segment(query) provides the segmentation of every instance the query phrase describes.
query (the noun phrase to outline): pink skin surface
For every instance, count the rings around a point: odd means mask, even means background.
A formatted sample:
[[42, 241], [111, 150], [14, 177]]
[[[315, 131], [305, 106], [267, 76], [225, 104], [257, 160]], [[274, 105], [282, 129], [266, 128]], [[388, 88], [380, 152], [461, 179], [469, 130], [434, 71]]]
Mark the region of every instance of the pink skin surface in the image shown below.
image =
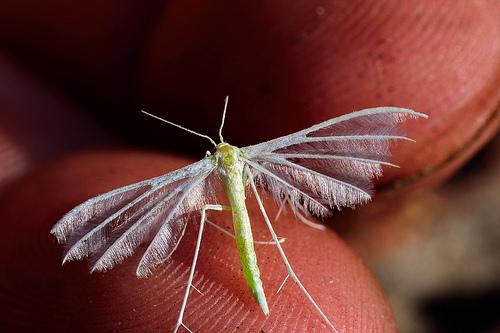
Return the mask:
[[[191, 224], [180, 246], [170, 262], [157, 269], [152, 277], [138, 280], [134, 274], [138, 257], [132, 257], [123, 264], [106, 273], [88, 274], [86, 263], [72, 262], [61, 267], [62, 249], [48, 233], [54, 222], [75, 205], [96, 194], [177, 168], [191, 161], [178, 157], [125, 151], [102, 151], [71, 156], [53, 163], [21, 180], [0, 199], [0, 218], [3, 222], [3, 240], [0, 244], [0, 265], [5, 268], [0, 286], [0, 300], [4, 306], [0, 318], [10, 330], [25, 332], [42, 329], [46, 331], [105, 332], [120, 330], [131, 332], [167, 330], [175, 324], [193, 252], [197, 226]], [[264, 284], [271, 310], [270, 317], [265, 317], [251, 295], [242, 276], [234, 240], [210, 226], [206, 226], [194, 285], [204, 294], [192, 291], [186, 314], [186, 323], [196, 332], [217, 332], [237, 330], [241, 332], [290, 332], [328, 331], [291, 279], [277, 296], [276, 292], [287, 273], [274, 245], [255, 245]], [[286, 212], [274, 225], [279, 236], [287, 238], [283, 247], [303, 283], [339, 329], [345, 326], [346, 332], [396, 332], [390, 308], [379, 286], [361, 260], [330, 230], [318, 231], [303, 224]], [[254, 236], [258, 240], [269, 240], [270, 236], [254, 200], [250, 197], [248, 201]], [[231, 231], [230, 213], [209, 213], [210, 220]], [[270, 216], [275, 217], [277, 207], [273, 200], [264, 200]]]
[[[417, 144], [396, 146], [393, 159], [402, 169], [389, 169], [380, 183], [391, 188], [405, 184], [441, 180], [458, 168], [491, 137], [498, 127], [500, 92], [500, 29], [497, 23], [500, 5], [496, 0], [472, 1], [338, 1], [332, 2], [300, 1], [291, 6], [286, 0], [266, 3], [219, 1], [216, 5], [198, 0], [122, 4], [118, 1], [99, 2], [93, 1], [68, 3], [60, 0], [51, 0], [50, 4], [34, 1], [22, 2], [7, 0], [0, 3], [0, 33], [7, 52], [54, 83], [60, 88], [81, 100], [83, 95], [97, 102], [88, 111], [128, 134], [137, 126], [137, 118], [124, 110], [143, 108], [195, 129], [207, 131], [217, 128], [224, 95], [232, 96], [225, 136], [235, 145], [250, 144], [300, 129], [328, 118], [370, 106], [393, 105], [408, 107], [430, 115], [424, 126], [417, 121], [406, 127], [408, 134], [417, 140]], [[149, 142], [177, 138], [178, 132], [145, 129], [139, 132]], [[241, 132], [241, 123], [253, 130]], [[185, 140], [193, 146], [196, 138]]]
[[[226, 136], [239, 144], [254, 143], [298, 130], [323, 120], [363, 108], [384, 105], [408, 107], [431, 116], [426, 122], [409, 122], [403, 130], [418, 143], [397, 145], [393, 150], [395, 164], [401, 165], [401, 169], [388, 169], [380, 183], [389, 186], [419, 182], [437, 174], [441, 179], [454, 170], [476, 151], [498, 128], [500, 93], [500, 46], [498, 18], [500, 14], [500, 3], [496, 1], [473, 2], [467, 1], [336, 1], [332, 2], [300, 1], [290, 5], [289, 1], [275, 1], [264, 4], [249, 1], [244, 7], [240, 2], [220, 1], [215, 5], [200, 0], [173, 1], [164, 11], [143, 63], [142, 102], [150, 109], [172, 117], [170, 110], [175, 110], [186, 103], [199, 114], [182, 113], [176, 120], [189, 119], [189, 126], [196, 128], [216, 128], [222, 97], [227, 94], [233, 98], [229, 109]], [[241, 131], [241, 123], [252, 131]]]

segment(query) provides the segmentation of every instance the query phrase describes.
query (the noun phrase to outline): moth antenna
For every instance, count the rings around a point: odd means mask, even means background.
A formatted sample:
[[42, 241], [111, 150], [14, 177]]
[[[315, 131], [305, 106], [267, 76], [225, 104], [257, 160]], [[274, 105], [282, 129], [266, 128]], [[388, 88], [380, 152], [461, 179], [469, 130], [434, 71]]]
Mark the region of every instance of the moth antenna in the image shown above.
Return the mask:
[[159, 120], [176, 127], [186, 131], [190, 133], [207, 139], [215, 146], [217, 146], [217, 145], [214, 140], [207, 135], [201, 134], [177, 124], [157, 116], [147, 112], [143, 110], [141, 110], [141, 112], [151, 117]]
[[228, 100], [229, 96], [226, 96], [225, 100], [225, 104], [223, 112], [221, 124], [219, 130], [219, 137], [222, 144], [224, 141], [222, 134], [223, 127], [225, 122], [225, 118], [228, 104]]

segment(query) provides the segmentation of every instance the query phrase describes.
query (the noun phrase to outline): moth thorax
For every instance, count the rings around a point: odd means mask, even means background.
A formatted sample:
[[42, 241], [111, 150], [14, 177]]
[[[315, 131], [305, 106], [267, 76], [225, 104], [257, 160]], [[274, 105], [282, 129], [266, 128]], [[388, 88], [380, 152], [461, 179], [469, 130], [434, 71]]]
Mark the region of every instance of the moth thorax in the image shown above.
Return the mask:
[[216, 146], [216, 151], [214, 155], [215, 156], [217, 165], [222, 168], [228, 171], [233, 171], [237, 168], [241, 166], [241, 152], [239, 148], [235, 146], [230, 145], [226, 143], [221, 143]]

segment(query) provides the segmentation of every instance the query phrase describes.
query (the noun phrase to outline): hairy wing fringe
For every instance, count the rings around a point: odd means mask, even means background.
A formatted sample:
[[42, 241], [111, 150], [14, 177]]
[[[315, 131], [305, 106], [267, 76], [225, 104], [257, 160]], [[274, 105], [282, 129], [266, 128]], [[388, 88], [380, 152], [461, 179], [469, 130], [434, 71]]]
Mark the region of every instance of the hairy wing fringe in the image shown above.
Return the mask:
[[260, 168], [255, 166], [256, 165], [249, 164], [252, 170], [256, 183], [261, 187], [267, 190], [267, 192], [272, 194], [274, 198], [278, 203], [282, 202], [285, 198], [289, 198], [289, 202], [294, 210], [301, 206], [318, 216], [327, 216], [331, 214], [328, 203], [319, 197], [315, 197], [314, 193], [307, 193], [299, 189], [281, 174], [275, 170], [272, 171], [264, 167]]
[[316, 140], [320, 137], [325, 138], [325, 141], [331, 140], [336, 141], [349, 141], [366, 140], [374, 141], [379, 140], [404, 139], [408, 139], [400, 134], [397, 125], [406, 119], [413, 118], [427, 118], [425, 114], [418, 113], [408, 109], [393, 107], [379, 107], [350, 113], [339, 117], [328, 120], [298, 132], [259, 144], [247, 147], [244, 150], [247, 157], [251, 158], [265, 152], [273, 152], [281, 148], [297, 144], [310, 142]]
[[[181, 183], [176, 183], [165, 185], [158, 185], [154, 186], [121, 208], [98, 224], [88, 223], [85, 228], [78, 230], [71, 235], [67, 243], [67, 251], [63, 260], [66, 261], [77, 259], [81, 259], [98, 250], [110, 241], [110, 237], [117, 234], [119, 230], [130, 225], [144, 215], [151, 211], [153, 206], [161, 200], [168, 200], [171, 193], [175, 186], [181, 186]], [[182, 179], [180, 182], [186, 181]]]
[[347, 156], [324, 155], [314, 154], [279, 154], [272, 153], [264, 155], [264, 156], [272, 160], [286, 160], [330, 176], [336, 179], [336, 175], [340, 174], [340, 180], [345, 180], [344, 176], [355, 175], [359, 177], [368, 179], [381, 176], [382, 172], [382, 165], [397, 167], [396, 165], [381, 160], [369, 159]]
[[165, 243], [163, 257], [172, 255], [184, 233], [187, 221], [193, 216], [192, 212], [200, 208], [206, 200], [211, 200], [215, 197], [211, 194], [205, 195], [194, 195], [191, 190], [195, 187], [206, 193], [208, 185], [207, 175], [214, 169], [213, 163], [209, 158], [159, 177], [154, 178], [114, 190], [86, 201], [69, 212], [52, 228], [51, 233], [55, 235], [59, 242], [66, 242], [66, 251], [64, 261], [83, 258], [90, 255], [94, 263], [91, 270], [96, 270], [100, 271], [109, 269], [129, 256], [142, 244], [161, 233]]
[[212, 162], [208, 159], [204, 159], [196, 163], [187, 166], [164, 175], [119, 188], [92, 198], [74, 208], [53, 226], [51, 233], [57, 238], [60, 243], [65, 243], [73, 232], [77, 231], [84, 227], [90, 223], [99, 223], [105, 218], [111, 215], [142, 194], [159, 184], [165, 185], [187, 177], [190, 175], [199, 173], [211, 166]]
[[214, 169], [211, 169], [209, 172], [197, 177], [183, 189], [169, 214], [159, 228], [153, 239], [142, 256], [136, 270], [136, 276], [143, 277], [150, 275], [155, 267], [168, 259], [179, 243], [175, 241], [175, 232], [172, 228], [170, 221], [183, 215], [191, 216], [192, 212], [198, 212], [207, 201], [206, 193], [210, 191], [205, 187], [210, 186], [210, 181], [204, 182]]
[[152, 188], [152, 184], [146, 183], [141, 183], [118, 189], [88, 200], [70, 211], [52, 228], [51, 232], [57, 239], [59, 243], [63, 243], [67, 242], [70, 235], [79, 230], [86, 225], [91, 224], [98, 224], [103, 216], [109, 216], [118, 211], [131, 201]]
[[[343, 181], [334, 178], [303, 166], [281, 159], [268, 159], [263, 162], [268, 169], [276, 170], [284, 178], [288, 177], [292, 179], [296, 187], [306, 189], [312, 192], [316, 196], [326, 200], [330, 208], [339, 208], [343, 206], [353, 207], [365, 203], [371, 199], [368, 189], [364, 189]], [[368, 183], [363, 187], [367, 188]]]
[[[390, 143], [394, 140], [411, 140], [402, 134], [397, 125], [409, 118], [427, 118], [426, 115], [409, 110], [395, 107], [380, 107], [355, 112], [331, 119], [298, 132], [256, 145], [243, 148], [243, 152], [250, 165], [259, 172], [259, 181], [271, 191], [276, 191], [279, 200], [289, 196], [292, 206], [301, 206], [313, 214], [324, 215], [314, 202], [326, 204], [331, 208], [344, 206], [353, 207], [366, 202], [371, 199], [372, 179], [382, 175], [382, 166], [396, 166], [390, 163]], [[311, 205], [311, 198], [315, 199]]]
[[[105, 247], [99, 252], [94, 255], [91, 271], [104, 271], [111, 268], [133, 254], [137, 247], [158, 231], [158, 226], [160, 222], [166, 219], [168, 213], [172, 207], [173, 203], [180, 192], [184, 189], [186, 185], [179, 187], [170, 192], [168, 196], [154, 205], [148, 212], [137, 219], [131, 220], [127, 223], [120, 226], [120, 230], [117, 230], [114, 235], [114, 239], [110, 239], [109, 246]], [[171, 233], [181, 238], [186, 224], [184, 220], [176, 220], [169, 224], [172, 229]], [[173, 241], [177, 237], [172, 237]]]

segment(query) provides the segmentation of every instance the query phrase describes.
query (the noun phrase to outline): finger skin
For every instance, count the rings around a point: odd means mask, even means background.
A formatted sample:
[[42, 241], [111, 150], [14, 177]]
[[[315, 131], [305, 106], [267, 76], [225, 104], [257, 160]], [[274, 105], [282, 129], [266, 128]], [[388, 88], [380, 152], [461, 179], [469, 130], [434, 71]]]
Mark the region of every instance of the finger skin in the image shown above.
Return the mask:
[[70, 102], [62, 95], [52, 90], [40, 79], [0, 52], [0, 193], [12, 181], [38, 164], [51, 159], [68, 151], [110, 142], [112, 140], [100, 130], [83, 115], [81, 115], [81, 109]]
[[[500, 91], [500, 27], [497, 22], [500, 15], [500, 3], [496, 0], [470, 1], [397, 0], [320, 2], [307, 0], [295, 1], [292, 7], [288, 1], [256, 2], [219, 1], [215, 4], [199, 0], [131, 2], [124, 6], [122, 1], [103, 1], [72, 2], [53, 0], [49, 2], [3, 0], [0, 4], [0, 35], [7, 51], [50, 80], [59, 82], [59, 88], [87, 105], [100, 101], [88, 109], [110, 128], [147, 143], [158, 142], [175, 150], [177, 144], [164, 142], [165, 138], [174, 138], [179, 132], [164, 130], [163, 125], [144, 122], [139, 130], [135, 111], [143, 108], [198, 130], [213, 133], [218, 126], [224, 95], [231, 95], [230, 109], [225, 130], [226, 137], [239, 145], [251, 144], [295, 131], [323, 120], [365, 107], [391, 105], [408, 107], [431, 115], [430, 120], [409, 123], [407, 133], [418, 142], [398, 145], [394, 150], [394, 160], [402, 169], [389, 169], [377, 183], [382, 189], [407, 188], [411, 184], [427, 185], [444, 179], [471, 157], [498, 130]], [[198, 139], [187, 137], [182, 149], [197, 147]]]
[[134, 71], [144, 43], [155, 20], [156, 14], [164, 6], [165, 0], [152, 0], [144, 2], [113, 0], [105, 1], [94, 0], [82, 1], [49, 0], [44, 2], [29, 0], [21, 2], [14, 0], [1, 0], [0, 5], [0, 38], [2, 42], [2, 49], [29, 68], [42, 75], [67, 94], [87, 104], [97, 104], [94, 108], [89, 108], [88, 113], [103, 113], [94, 99], [98, 99], [100, 103], [107, 102], [119, 103], [125, 100], [130, 101]]
[[[429, 115], [427, 121], [410, 121], [402, 127], [417, 143], [402, 142], [394, 146], [392, 162], [400, 165], [401, 169], [389, 168], [377, 184], [390, 188], [426, 181], [433, 177], [441, 179], [455, 170], [495, 133], [499, 124], [500, 82], [500, 24], [500, 1], [333, 1], [329, 2], [297, 1], [291, 6], [289, 1], [250, 2], [218, 1], [217, 5], [197, 0], [172, 2], [165, 10], [144, 60], [141, 101], [151, 109], [194, 128], [217, 128], [224, 95], [231, 95], [224, 136], [239, 144], [251, 144], [293, 132], [327, 119], [359, 109], [384, 105], [407, 107]], [[196, 112], [191, 118], [187, 112], [174, 113], [179, 109]], [[242, 132], [242, 126], [252, 130]]]
[[[0, 216], [3, 240], [0, 244], [0, 264], [3, 268], [0, 283], [0, 325], [5, 331], [28, 332], [36, 331], [79, 332], [146, 332], [167, 331], [175, 324], [193, 252], [196, 233], [196, 225], [189, 225], [186, 235], [169, 263], [160, 266], [149, 279], [137, 279], [134, 274], [138, 257], [134, 257], [106, 273], [89, 274], [87, 262], [72, 262], [61, 267], [62, 249], [49, 233], [51, 226], [68, 210], [88, 198], [114, 188], [167, 172], [191, 162], [182, 158], [146, 153], [101, 151], [68, 157], [24, 178], [0, 199]], [[194, 284], [204, 295], [193, 291], [188, 302], [185, 323], [196, 332], [221, 332], [225, 331], [256, 332], [327, 332], [326, 328], [294, 284], [289, 280], [279, 295], [274, 294], [287, 274], [276, 249], [273, 245], [256, 245], [257, 257], [271, 312], [269, 318], [264, 316], [248, 290], [243, 279], [234, 240], [210, 226], [206, 226]], [[278, 235], [287, 238], [283, 246], [292, 265], [306, 287], [337, 327], [348, 332], [396, 332], [390, 308], [379, 286], [360, 259], [331, 231], [319, 231], [306, 226], [297, 221], [288, 213], [273, 224]], [[248, 204], [255, 240], [270, 240], [269, 235], [255, 203], [249, 197]], [[209, 219], [231, 231], [230, 214], [226, 212], [210, 212]], [[271, 218], [276, 214], [276, 206], [268, 198], [265, 203]]]

